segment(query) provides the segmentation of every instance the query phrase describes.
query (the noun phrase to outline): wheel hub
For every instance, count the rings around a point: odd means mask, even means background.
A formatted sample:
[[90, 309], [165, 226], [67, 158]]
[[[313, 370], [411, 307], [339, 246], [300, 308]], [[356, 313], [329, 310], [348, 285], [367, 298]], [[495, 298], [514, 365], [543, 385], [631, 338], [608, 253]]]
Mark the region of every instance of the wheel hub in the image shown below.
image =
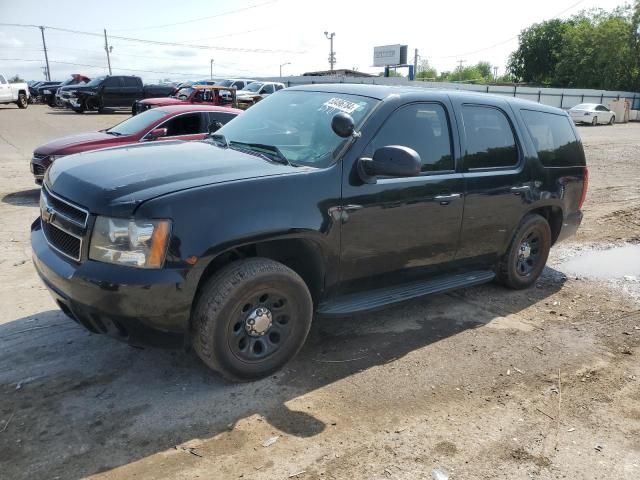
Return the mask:
[[268, 308], [262, 307], [258, 307], [250, 313], [245, 322], [245, 329], [250, 336], [256, 337], [265, 335], [271, 326], [272, 324], [272, 313]]
[[524, 242], [520, 245], [519, 252], [519, 257], [524, 260], [529, 258], [531, 255], [531, 247], [529, 243], [528, 242]]

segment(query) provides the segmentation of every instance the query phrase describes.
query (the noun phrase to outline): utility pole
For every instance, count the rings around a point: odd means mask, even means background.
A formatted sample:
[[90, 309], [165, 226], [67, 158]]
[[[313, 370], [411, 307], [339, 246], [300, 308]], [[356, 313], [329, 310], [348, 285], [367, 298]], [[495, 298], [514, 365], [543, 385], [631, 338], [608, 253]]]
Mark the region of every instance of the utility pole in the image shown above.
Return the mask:
[[459, 65], [458, 69], [459, 73], [459, 80], [462, 80], [462, 75], [463, 63], [467, 62], [466, 61], [461, 59], [462, 60], [458, 60]]
[[418, 49], [416, 48], [414, 51], [414, 76], [417, 77], [418, 71], [418, 57], [419, 57], [418, 53]]
[[108, 65], [109, 75], [112, 75], [112, 72], [110, 60], [110, 48], [108, 44], [107, 35], [106, 29], [104, 29], [105, 46], [105, 50], [107, 57]]
[[45, 38], [44, 33], [44, 26], [40, 26], [41, 33], [42, 37], [43, 47], [45, 56], [46, 66], [46, 77], [48, 81], [51, 81], [50, 69], [49, 64], [48, 55]]
[[334, 66], [336, 62], [334, 49], [333, 48], [333, 40], [335, 35], [335, 31], [330, 34], [326, 31], [324, 33], [326, 37], [326, 38], [330, 40], [330, 53], [329, 57], [330, 69], [332, 71], [334, 70]]
[[210, 59], [210, 79], [213, 80], [213, 69], [214, 59]]
[[282, 77], [282, 67], [288, 65], [292, 64], [290, 63], [292, 62], [287, 62], [279, 65], [280, 69], [279, 75], [281, 79]]

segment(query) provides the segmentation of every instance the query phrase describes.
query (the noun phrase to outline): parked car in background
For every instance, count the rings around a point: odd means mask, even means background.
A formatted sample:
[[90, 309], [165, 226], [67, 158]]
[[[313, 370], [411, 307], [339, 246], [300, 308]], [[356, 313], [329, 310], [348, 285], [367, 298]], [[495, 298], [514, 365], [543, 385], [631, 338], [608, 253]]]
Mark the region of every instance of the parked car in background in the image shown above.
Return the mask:
[[254, 379], [272, 374], [300, 351], [315, 316], [350, 316], [428, 295], [497, 280], [508, 288], [523, 289], [535, 285], [545, 266], [551, 245], [574, 234], [581, 223], [588, 178], [584, 152], [575, 127], [565, 111], [514, 98], [475, 93], [369, 85], [329, 85], [296, 86], [268, 97], [220, 129], [209, 141], [143, 145], [77, 155], [55, 163], [45, 175], [40, 216], [32, 225], [31, 240], [35, 268], [63, 312], [90, 331], [141, 344], [165, 333], [186, 339], [205, 364], [233, 380]]
[[283, 83], [275, 82], [261, 82], [257, 81], [249, 84], [242, 90], [237, 92], [237, 96], [238, 102], [252, 104], [286, 87]]
[[4, 75], [0, 74], [0, 104], [9, 104], [14, 103], [21, 109], [27, 108], [30, 95], [28, 84], [23, 82], [17, 83], [9, 83], [7, 79]]
[[29, 84], [30, 99], [29, 103], [38, 102], [40, 101], [38, 89], [41, 87], [55, 85], [61, 83], [60, 81], [37, 81], [30, 85]]
[[70, 102], [71, 108], [78, 113], [95, 110], [101, 112], [108, 108], [126, 108], [130, 109], [136, 100], [153, 97], [169, 96], [175, 88], [170, 85], [143, 85], [142, 78], [135, 76], [126, 76], [108, 75], [96, 78], [84, 85], [78, 87], [71, 93]]
[[215, 85], [195, 85], [188, 87], [183, 87], [173, 96], [169, 97], [149, 98], [136, 101], [132, 108], [132, 114], [135, 115], [139, 113], [155, 107], [171, 105], [198, 104], [206, 104], [220, 106], [229, 106], [234, 108], [238, 108], [238, 104], [236, 100], [236, 93], [234, 88]]
[[613, 125], [615, 122], [615, 113], [610, 110], [605, 106], [601, 104], [584, 103], [575, 106], [569, 109], [569, 114], [574, 122], [594, 125], [603, 124]]
[[[219, 82], [218, 85], [231, 88], [235, 88], [238, 91], [242, 91], [247, 86], [251, 83], [255, 82], [255, 80], [247, 79], [226, 79]], [[229, 92], [222, 92], [222, 97], [229, 97]]]
[[130, 118], [111, 128], [96, 132], [91, 132], [69, 136], [52, 141], [40, 146], [34, 150], [30, 167], [36, 183], [41, 183], [46, 170], [57, 159], [69, 155], [109, 147], [133, 144], [143, 142], [166, 140], [202, 140], [208, 132], [213, 132], [221, 125], [225, 124], [243, 111], [235, 109], [203, 105], [182, 105], [158, 108]]
[[53, 107], [57, 106], [56, 103], [56, 93], [59, 88], [70, 85], [79, 85], [89, 82], [90, 78], [80, 74], [72, 74], [68, 79], [63, 82], [55, 84], [43, 85], [37, 87], [38, 92], [38, 96], [41, 102]]

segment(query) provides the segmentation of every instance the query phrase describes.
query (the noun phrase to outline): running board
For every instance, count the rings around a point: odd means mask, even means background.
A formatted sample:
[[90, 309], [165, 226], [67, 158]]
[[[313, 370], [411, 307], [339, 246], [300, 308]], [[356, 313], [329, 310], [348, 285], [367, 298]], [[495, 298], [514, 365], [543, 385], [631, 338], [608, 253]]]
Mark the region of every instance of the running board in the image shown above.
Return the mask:
[[318, 314], [324, 316], [341, 316], [383, 308], [390, 305], [432, 294], [441, 293], [456, 289], [473, 286], [488, 282], [495, 278], [495, 273], [491, 271], [475, 271], [462, 274], [455, 274], [426, 281], [414, 282], [366, 292], [345, 295], [319, 305]]

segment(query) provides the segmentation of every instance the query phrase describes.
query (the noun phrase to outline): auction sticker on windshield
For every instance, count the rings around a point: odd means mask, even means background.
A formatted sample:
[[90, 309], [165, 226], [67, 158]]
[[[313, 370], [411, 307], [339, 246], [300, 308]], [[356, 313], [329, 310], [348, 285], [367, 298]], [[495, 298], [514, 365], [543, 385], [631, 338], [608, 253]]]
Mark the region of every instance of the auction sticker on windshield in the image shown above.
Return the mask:
[[319, 110], [328, 113], [337, 110], [350, 114], [359, 108], [359, 104], [346, 100], [334, 97], [329, 100], [322, 105]]

